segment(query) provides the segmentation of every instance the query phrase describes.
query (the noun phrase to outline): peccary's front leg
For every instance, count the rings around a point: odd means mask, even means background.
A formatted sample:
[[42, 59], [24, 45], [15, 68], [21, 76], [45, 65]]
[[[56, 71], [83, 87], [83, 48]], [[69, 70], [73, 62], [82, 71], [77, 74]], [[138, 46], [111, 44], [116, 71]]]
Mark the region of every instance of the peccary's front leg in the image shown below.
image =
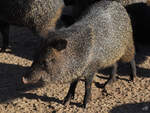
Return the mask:
[[8, 47], [9, 41], [9, 24], [5, 23], [0, 23], [0, 28], [2, 35], [3, 38], [2, 47], [0, 51], [1, 52], [5, 52], [6, 48]]
[[70, 100], [74, 98], [75, 92], [76, 87], [78, 82], [78, 78], [77, 80], [74, 80], [71, 84], [68, 92], [66, 97], [64, 99], [63, 104], [66, 105], [70, 103]]
[[136, 76], [136, 65], [134, 57], [133, 59], [130, 63], [131, 69], [130, 80], [133, 81], [135, 76]]
[[83, 107], [86, 108], [86, 106], [89, 100], [91, 100], [91, 87], [94, 74], [91, 74], [91, 75], [85, 78], [85, 94], [83, 103]]

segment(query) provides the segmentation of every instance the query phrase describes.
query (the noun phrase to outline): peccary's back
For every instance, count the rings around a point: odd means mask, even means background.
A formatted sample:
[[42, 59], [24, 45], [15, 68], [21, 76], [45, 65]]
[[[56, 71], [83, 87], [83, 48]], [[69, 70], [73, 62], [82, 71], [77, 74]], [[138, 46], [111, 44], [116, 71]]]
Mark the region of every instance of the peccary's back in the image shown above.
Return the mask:
[[135, 3], [141, 3], [139, 2], [146, 3], [147, 3], [148, 0], [113, 0], [119, 2], [123, 5], [125, 6], [128, 5]]
[[55, 17], [56, 13], [58, 13], [62, 11], [58, 11], [62, 6], [63, 8], [63, 1], [61, 0], [1, 0], [0, 3], [0, 20], [5, 21], [12, 24], [23, 25], [27, 26], [35, 30], [40, 31], [41, 28], [50, 20]]
[[91, 62], [95, 61], [99, 61], [100, 68], [101, 67], [106, 67], [113, 64], [114, 63], [118, 60], [124, 55], [128, 45], [133, 45], [133, 41], [131, 23], [129, 17], [125, 9], [121, 4], [114, 1], [100, 1], [92, 6], [86, 15], [78, 24], [77, 22], [78, 25], [82, 24], [83, 26], [83, 28], [89, 28], [92, 30], [90, 34], [91, 34], [92, 39], [91, 40], [91, 46], [89, 50], [89, 56], [86, 60], [88, 65]]

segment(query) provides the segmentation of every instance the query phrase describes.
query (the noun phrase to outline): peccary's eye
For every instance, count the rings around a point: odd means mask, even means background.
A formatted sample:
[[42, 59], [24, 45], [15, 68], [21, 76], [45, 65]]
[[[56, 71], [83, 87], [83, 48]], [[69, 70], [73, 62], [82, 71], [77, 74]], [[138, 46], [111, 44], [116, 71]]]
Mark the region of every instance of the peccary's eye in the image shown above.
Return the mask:
[[59, 51], [60, 51], [66, 48], [67, 44], [67, 41], [63, 39], [58, 39], [60, 40], [55, 40], [51, 41], [50, 45], [55, 49]]
[[47, 68], [46, 61], [42, 61], [39, 63], [42, 68], [44, 69], [46, 66]]
[[48, 66], [46, 62], [47, 61], [42, 61], [40, 64], [41, 68], [47, 72], [48, 73], [49, 73]]

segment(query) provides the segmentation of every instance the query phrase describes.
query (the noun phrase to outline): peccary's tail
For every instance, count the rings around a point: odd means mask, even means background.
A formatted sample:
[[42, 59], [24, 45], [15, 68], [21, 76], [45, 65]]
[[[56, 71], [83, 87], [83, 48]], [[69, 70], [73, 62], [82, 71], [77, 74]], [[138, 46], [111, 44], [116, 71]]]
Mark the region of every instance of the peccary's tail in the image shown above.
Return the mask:
[[128, 62], [132, 61], [135, 55], [135, 48], [132, 40], [127, 46], [125, 53], [121, 58], [121, 61], [124, 62]]

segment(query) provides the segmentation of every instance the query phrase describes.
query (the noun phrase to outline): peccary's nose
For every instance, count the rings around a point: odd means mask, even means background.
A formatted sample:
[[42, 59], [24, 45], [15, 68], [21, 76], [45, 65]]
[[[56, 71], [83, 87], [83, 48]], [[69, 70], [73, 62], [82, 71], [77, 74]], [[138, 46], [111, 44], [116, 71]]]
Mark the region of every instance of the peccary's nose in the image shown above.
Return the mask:
[[33, 84], [39, 81], [37, 80], [29, 80], [24, 77], [22, 77], [22, 83], [25, 84]]

